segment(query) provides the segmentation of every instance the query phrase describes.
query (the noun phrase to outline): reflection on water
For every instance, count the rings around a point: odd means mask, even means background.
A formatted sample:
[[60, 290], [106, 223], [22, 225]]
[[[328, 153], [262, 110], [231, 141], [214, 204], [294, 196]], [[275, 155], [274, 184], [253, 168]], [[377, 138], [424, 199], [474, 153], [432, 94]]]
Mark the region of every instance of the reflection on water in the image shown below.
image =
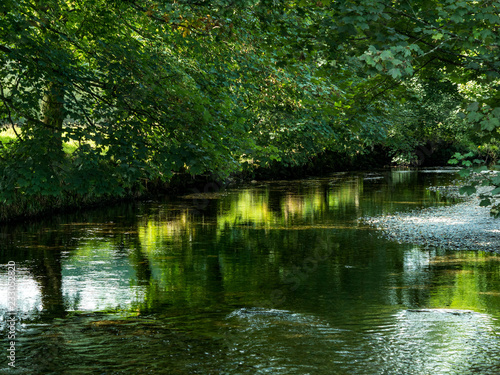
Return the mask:
[[499, 368], [495, 353], [499, 345], [490, 339], [495, 326], [489, 316], [471, 311], [442, 309], [406, 310], [379, 320], [377, 325], [363, 330], [337, 328], [332, 324], [307, 315], [277, 310], [244, 311], [240, 309], [230, 314], [227, 319], [236, 319], [226, 333], [232, 359], [232, 373], [279, 374], [306, 373], [393, 374], [431, 374], [496, 373]]
[[[209, 194], [190, 194], [165, 200], [123, 205], [71, 215], [53, 217], [50, 221], [0, 228], [0, 263], [17, 262], [17, 373], [88, 374], [99, 370], [104, 374], [155, 373], [204, 374], [434, 374], [495, 373], [499, 369], [497, 329], [500, 306], [500, 258], [496, 254], [443, 251], [393, 243], [378, 236], [375, 230], [358, 223], [358, 218], [430, 206], [451, 204], [424, 187], [449, 183], [456, 175], [447, 171], [396, 171], [371, 173], [345, 173], [314, 179], [261, 183]], [[8, 284], [6, 267], [0, 269], [0, 303], [2, 332], [7, 332]], [[443, 309], [469, 310], [473, 312], [455, 314]]]
[[[397, 314], [395, 324], [388, 336], [384, 337], [378, 337], [372, 348], [374, 354], [372, 360], [378, 362], [382, 373], [400, 374], [445, 374], [478, 373], [491, 374], [499, 372], [498, 361], [492, 358], [499, 345], [491, 340], [491, 336], [494, 332], [495, 327], [489, 316], [465, 310], [429, 309], [427, 310], [407, 310]], [[380, 361], [381, 357], [389, 360]]]

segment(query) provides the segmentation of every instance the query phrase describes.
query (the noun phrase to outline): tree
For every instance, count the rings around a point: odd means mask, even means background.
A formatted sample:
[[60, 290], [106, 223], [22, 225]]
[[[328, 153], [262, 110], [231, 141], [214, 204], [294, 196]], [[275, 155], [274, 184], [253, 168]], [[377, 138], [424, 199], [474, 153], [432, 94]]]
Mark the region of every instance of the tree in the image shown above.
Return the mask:
[[[417, 0], [413, 1], [352, 0], [339, 2], [303, 0], [261, 1], [244, 0], [190, 1], [96, 1], [64, 2], [48, 0], [34, 2], [6, 0], [0, 6], [0, 121], [14, 127], [20, 136], [1, 152], [0, 193], [3, 202], [12, 202], [20, 196], [97, 197], [133, 194], [152, 182], [168, 182], [175, 173], [209, 173], [222, 177], [241, 169], [245, 161], [257, 167], [277, 162], [287, 165], [300, 165], [326, 150], [352, 154], [369, 151], [373, 146], [387, 143], [391, 130], [397, 129], [395, 110], [408, 107], [403, 101], [414, 96], [415, 87], [425, 85], [439, 75], [440, 95], [449, 91], [444, 85], [456, 87], [472, 81], [484, 87], [496, 88], [498, 78], [498, 2]], [[462, 104], [466, 123], [485, 139], [498, 136], [500, 109], [496, 91]], [[73, 154], [63, 153], [61, 143], [75, 145]], [[454, 95], [454, 103], [463, 100]]]
[[[216, 39], [230, 32], [230, 28], [209, 17], [200, 17], [190, 5], [150, 3], [146, 9], [130, 2], [87, 2], [71, 3], [46, 0], [33, 5], [26, 1], [8, 1], [2, 5], [0, 27], [1, 73], [1, 116], [5, 123], [18, 126], [19, 138], [5, 153], [2, 165], [2, 195], [8, 202], [18, 193], [58, 196], [62, 193], [121, 194], [139, 185], [140, 181], [155, 179], [168, 180], [174, 172], [185, 170], [195, 174], [210, 170], [234, 170], [229, 166], [233, 157], [231, 143], [242, 130], [231, 126], [237, 114], [232, 107], [228, 90], [217, 93], [213, 86], [229, 83], [230, 77], [208, 75], [221, 60], [203, 61], [202, 56], [209, 53], [223, 59], [230, 49], [219, 47]], [[77, 149], [70, 158], [58, 153], [61, 141], [77, 143]]]

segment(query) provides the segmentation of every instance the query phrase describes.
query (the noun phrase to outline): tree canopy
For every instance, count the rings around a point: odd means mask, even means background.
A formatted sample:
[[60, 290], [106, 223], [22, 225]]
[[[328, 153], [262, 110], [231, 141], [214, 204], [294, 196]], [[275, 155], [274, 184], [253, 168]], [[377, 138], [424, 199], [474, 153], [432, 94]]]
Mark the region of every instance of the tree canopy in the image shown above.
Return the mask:
[[313, 157], [329, 151], [351, 155], [368, 152], [377, 144], [403, 155], [432, 140], [483, 148], [496, 142], [500, 125], [499, 82], [500, 2], [440, 0], [395, 1], [265, 0], [102, 1], [6, 0], [0, 4], [0, 119], [3, 129], [11, 128], [16, 136], [0, 150], [0, 197], [4, 203], [12, 203], [21, 196], [67, 197], [86, 196], [119, 196], [139, 191], [154, 181], [168, 182], [175, 173], [208, 174], [224, 177], [243, 168], [265, 167], [275, 163], [291, 166], [304, 164]]

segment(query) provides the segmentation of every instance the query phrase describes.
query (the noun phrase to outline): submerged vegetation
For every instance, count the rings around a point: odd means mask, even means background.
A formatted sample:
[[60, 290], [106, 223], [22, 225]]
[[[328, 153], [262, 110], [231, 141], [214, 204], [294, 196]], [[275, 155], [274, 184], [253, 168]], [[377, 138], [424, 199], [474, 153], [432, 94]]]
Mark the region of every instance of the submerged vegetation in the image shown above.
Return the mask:
[[252, 175], [263, 169], [295, 168], [313, 164], [327, 157], [350, 160], [379, 151], [391, 157], [397, 164], [419, 165], [436, 156], [443, 160], [472, 151], [472, 158], [496, 165], [500, 124], [498, 32], [500, 2], [446, 1], [422, 0], [409, 2], [285, 0], [147, 1], [6, 1], [0, 5], [0, 174], [0, 219], [37, 213], [48, 208], [75, 206], [110, 199], [138, 196], [154, 188], [166, 186], [180, 175], [207, 175], [220, 180], [240, 171]]

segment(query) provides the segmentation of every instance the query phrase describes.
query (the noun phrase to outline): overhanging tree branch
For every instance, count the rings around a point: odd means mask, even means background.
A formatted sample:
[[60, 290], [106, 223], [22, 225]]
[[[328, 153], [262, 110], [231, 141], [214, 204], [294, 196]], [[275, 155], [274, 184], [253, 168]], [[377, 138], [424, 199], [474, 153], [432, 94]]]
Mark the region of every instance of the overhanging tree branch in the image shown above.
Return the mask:
[[0, 51], [7, 53], [11, 53], [12, 51], [11, 49], [3, 45], [0, 45]]

